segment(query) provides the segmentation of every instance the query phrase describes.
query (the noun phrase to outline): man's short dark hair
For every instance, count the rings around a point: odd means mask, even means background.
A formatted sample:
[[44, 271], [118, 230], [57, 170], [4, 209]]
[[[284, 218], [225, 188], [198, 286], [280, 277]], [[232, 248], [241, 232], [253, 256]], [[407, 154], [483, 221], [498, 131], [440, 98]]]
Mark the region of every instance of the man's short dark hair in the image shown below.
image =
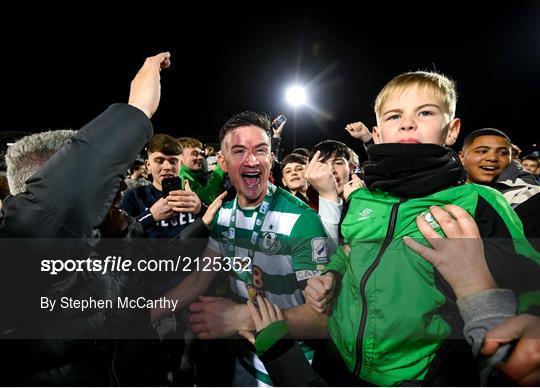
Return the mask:
[[136, 171], [140, 169], [140, 168], [145, 166], [145, 164], [143, 161], [139, 160], [135, 160], [130, 167], [130, 174], [132, 174]]
[[510, 139], [503, 131], [493, 128], [484, 128], [472, 132], [466, 136], [463, 142], [463, 149], [467, 147], [474, 142], [475, 139], [482, 136], [498, 136], [504, 138], [508, 142], [509, 146], [513, 145]]
[[178, 155], [182, 154], [183, 150], [182, 146], [176, 139], [169, 135], [165, 134], [156, 134], [149, 141], [147, 149], [147, 153], [160, 152], [166, 155]]
[[309, 157], [310, 153], [310, 150], [307, 148], [301, 147], [303, 148], [297, 148], [292, 151], [291, 154], [298, 154], [302, 155], [306, 157]]
[[348, 162], [350, 159], [350, 151], [349, 147], [345, 144], [341, 142], [333, 140], [326, 140], [317, 144], [313, 147], [309, 156], [309, 160], [311, 160], [316, 152], [320, 150], [320, 161], [324, 162], [332, 157], [337, 158], [344, 158]]
[[303, 155], [293, 153], [284, 157], [282, 161], [281, 162], [281, 170], [283, 171], [287, 164], [292, 163], [297, 163], [303, 165], [307, 165], [308, 161], [307, 157]]
[[251, 125], [259, 127], [266, 131], [269, 137], [271, 137], [270, 126], [270, 118], [265, 113], [261, 113], [249, 111], [245, 111], [235, 115], [228, 119], [221, 129], [219, 135], [219, 140], [221, 144], [227, 134], [236, 128], [243, 126], [249, 126]]

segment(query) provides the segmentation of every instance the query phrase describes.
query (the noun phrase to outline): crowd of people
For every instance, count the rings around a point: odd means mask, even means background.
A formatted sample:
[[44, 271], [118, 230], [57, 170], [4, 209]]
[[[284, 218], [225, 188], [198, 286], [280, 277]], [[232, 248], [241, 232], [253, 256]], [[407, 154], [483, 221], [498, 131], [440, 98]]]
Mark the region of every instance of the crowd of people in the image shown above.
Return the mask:
[[[273, 121], [264, 113], [245, 111], [229, 117], [218, 133], [219, 151], [195, 138], [153, 133], [151, 121], [160, 101], [160, 72], [170, 66], [169, 52], [148, 58], [132, 81], [128, 104], [115, 104], [79, 131], [49, 131], [20, 138], [5, 154], [7, 170], [1, 193], [0, 233], [2, 248], [0, 339], [10, 358], [1, 365], [3, 385], [208, 385], [241, 386], [488, 385], [540, 383], [540, 164], [537, 153], [521, 157], [507, 134], [498, 128], [476, 129], [460, 141], [461, 120], [456, 117], [457, 91], [453, 81], [440, 73], [419, 71], [398, 75], [384, 85], [374, 104], [377, 125], [371, 130], [360, 121], [345, 125], [352, 141], [322, 140], [311, 149], [299, 148], [284, 156], [279, 150], [286, 121]], [[49, 255], [66, 258], [114, 254], [128, 258], [190, 258], [176, 271], [66, 271], [56, 277], [39, 271], [39, 261]], [[46, 312], [39, 308], [39, 299], [68, 297], [75, 299], [137, 297], [174, 300], [175, 309], [159, 306], [121, 310], [100, 306], [84, 311], [66, 309]], [[362, 162], [355, 150], [363, 147], [368, 158]], [[77, 184], [65, 184], [69, 176], [78, 176]], [[203, 267], [196, 258], [207, 258], [209, 265]], [[459, 153], [449, 147], [462, 143]]]

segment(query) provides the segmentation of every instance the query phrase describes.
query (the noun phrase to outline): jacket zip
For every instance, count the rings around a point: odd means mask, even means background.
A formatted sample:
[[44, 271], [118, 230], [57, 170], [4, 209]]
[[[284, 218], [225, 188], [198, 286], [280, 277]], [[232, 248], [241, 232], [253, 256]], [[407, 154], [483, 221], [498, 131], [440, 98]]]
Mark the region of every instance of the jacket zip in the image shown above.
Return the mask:
[[363, 276], [360, 283], [360, 292], [362, 303], [362, 312], [359, 330], [357, 338], [357, 356], [354, 371], [354, 375], [358, 377], [359, 375], [362, 363], [362, 341], [364, 334], [367, 317], [367, 299], [365, 293], [366, 284], [369, 278], [379, 264], [382, 257], [385, 251], [391, 243], [395, 229], [398, 209], [400, 205], [405, 199], [400, 199], [400, 201], [392, 206], [390, 218], [386, 236], [381, 248], [376, 258]]

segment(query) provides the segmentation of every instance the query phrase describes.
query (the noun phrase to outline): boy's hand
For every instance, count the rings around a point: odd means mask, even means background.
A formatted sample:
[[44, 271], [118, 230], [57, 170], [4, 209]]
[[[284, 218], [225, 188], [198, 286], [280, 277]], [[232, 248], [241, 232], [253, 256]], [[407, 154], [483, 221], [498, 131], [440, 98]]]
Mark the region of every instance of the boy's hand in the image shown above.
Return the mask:
[[167, 219], [173, 216], [175, 213], [165, 198], [161, 198], [151, 206], [149, 210], [153, 217], [154, 221], [159, 221]]
[[486, 334], [483, 346], [481, 350], [482, 354], [488, 356], [492, 355], [496, 352], [500, 345], [519, 339], [517, 344], [507, 361], [497, 367], [509, 377], [521, 385], [535, 386], [540, 384], [540, 318], [527, 314], [523, 314], [512, 318], [488, 331]]
[[434, 265], [444, 278], [450, 285], [459, 299], [484, 290], [498, 288], [487, 266], [483, 249], [483, 245], [476, 222], [466, 211], [455, 205], [446, 205], [444, 210], [436, 206], [430, 206], [430, 212], [448, 238], [443, 237], [434, 230], [421, 214], [417, 217], [416, 222], [420, 231], [433, 248], [426, 247], [409, 237], [403, 238], [406, 245]]
[[308, 279], [307, 285], [303, 292], [306, 302], [316, 311], [322, 314], [329, 315], [334, 301], [335, 282], [334, 275], [330, 272], [324, 275], [315, 277]]
[[[278, 321], [283, 320], [283, 316], [280, 309], [276, 304], [272, 305], [267, 299], [257, 295], [258, 308], [250, 301], [248, 299], [247, 306], [253, 320], [257, 331], [258, 333], [272, 323]], [[255, 344], [255, 337], [251, 331], [244, 330], [240, 330], [239, 334], [243, 336], [253, 344]]]
[[347, 125], [345, 128], [353, 138], [358, 139], [365, 143], [369, 142], [372, 138], [372, 136], [367, 126], [361, 122], [355, 122]]
[[319, 162], [320, 155], [320, 151], [317, 151], [309, 162], [304, 172], [304, 177], [319, 194], [323, 198], [334, 202], [339, 203], [337, 185], [332, 169], [325, 163]]
[[188, 180], [185, 180], [184, 185], [185, 190], [176, 190], [170, 192], [166, 199], [168, 204], [172, 209], [173, 211], [178, 212], [191, 213], [197, 215], [200, 211], [202, 206], [201, 201], [197, 195], [190, 188]]
[[144, 112], [150, 119], [157, 109], [160, 99], [160, 92], [161, 88], [160, 81], [160, 70], [170, 67], [170, 53], [164, 52], [152, 57], [148, 57], [143, 65], [132, 81], [130, 90], [129, 101], [128, 103]]

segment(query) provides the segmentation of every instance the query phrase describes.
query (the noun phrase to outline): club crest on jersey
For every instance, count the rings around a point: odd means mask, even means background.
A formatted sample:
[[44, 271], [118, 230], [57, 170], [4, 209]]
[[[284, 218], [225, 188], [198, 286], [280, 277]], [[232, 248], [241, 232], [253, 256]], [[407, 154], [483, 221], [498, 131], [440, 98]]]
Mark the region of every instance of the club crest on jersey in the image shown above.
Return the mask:
[[262, 232], [261, 238], [259, 240], [259, 247], [263, 253], [269, 254], [273, 254], [277, 252], [281, 247], [281, 242], [277, 234], [268, 230], [267, 232]]

